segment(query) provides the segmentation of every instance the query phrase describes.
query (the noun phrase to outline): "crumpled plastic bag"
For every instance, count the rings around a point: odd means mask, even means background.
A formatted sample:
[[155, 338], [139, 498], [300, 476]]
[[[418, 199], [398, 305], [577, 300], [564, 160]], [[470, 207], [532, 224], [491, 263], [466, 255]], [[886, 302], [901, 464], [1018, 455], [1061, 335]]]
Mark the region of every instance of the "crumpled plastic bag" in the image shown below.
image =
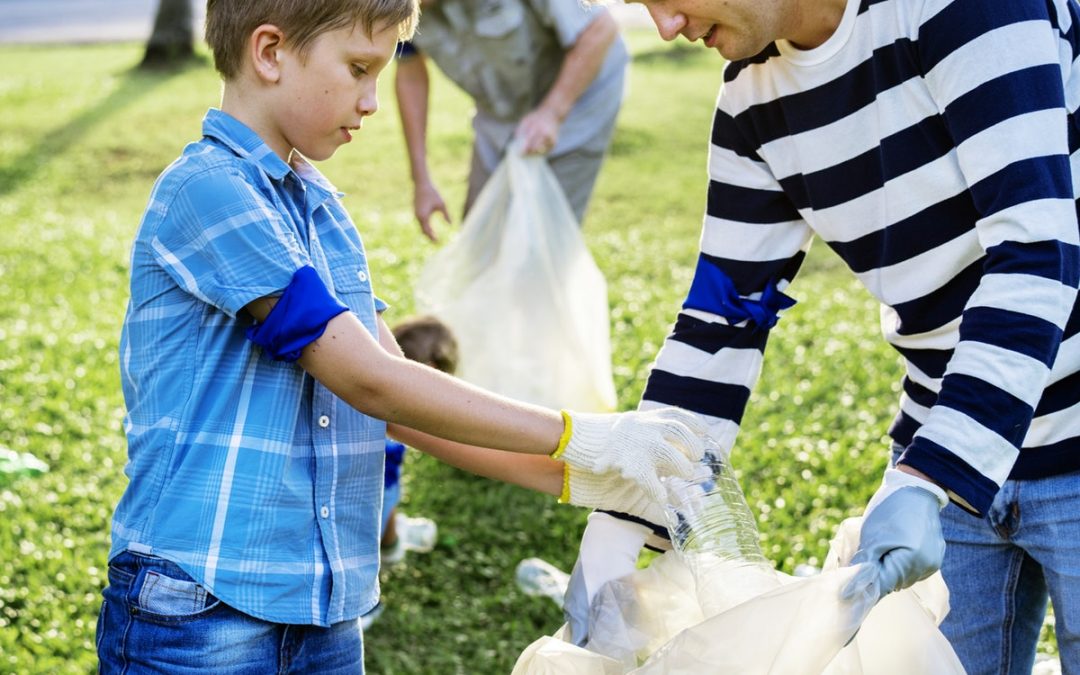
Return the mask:
[[457, 238], [433, 255], [419, 277], [415, 294], [418, 310], [438, 317], [453, 330], [459, 346], [458, 377], [504, 395], [550, 407], [601, 412], [615, 409], [616, 399], [611, 370], [609, 313], [606, 282], [585, 245], [573, 213], [551, 169], [542, 156], [523, 156], [512, 147], [486, 184], [469, 213]]
[[[512, 675], [532, 675], [557, 672], [578, 675], [698, 675], [706, 672], [745, 675], [963, 675], [964, 671], [950, 645], [936, 626], [948, 611], [948, 592], [939, 574], [874, 603], [873, 577], [867, 574], [865, 592], [845, 602], [839, 592], [852, 578], [858, 578], [863, 566], [839, 567], [837, 560], [847, 560], [857, 546], [859, 519], [842, 523], [821, 575], [797, 579], [758, 564], [718, 559], [692, 561], [696, 574], [686, 559], [672, 552], [661, 556], [647, 568], [606, 585], [594, 601], [591, 611], [588, 650], [563, 641], [565, 625], [556, 636], [542, 638], [519, 657]], [[694, 581], [705, 578], [710, 582], [705, 586]]]

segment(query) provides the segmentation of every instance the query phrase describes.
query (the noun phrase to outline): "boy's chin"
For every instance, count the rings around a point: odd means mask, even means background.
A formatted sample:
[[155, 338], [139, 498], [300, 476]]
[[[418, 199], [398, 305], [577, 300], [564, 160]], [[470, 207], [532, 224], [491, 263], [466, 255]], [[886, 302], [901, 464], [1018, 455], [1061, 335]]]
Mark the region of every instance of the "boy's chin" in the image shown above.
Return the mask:
[[310, 152], [300, 148], [296, 148], [295, 150], [308, 161], [317, 162], [325, 161], [331, 158], [336, 152], [339, 146], [335, 147], [327, 148], [310, 148]]

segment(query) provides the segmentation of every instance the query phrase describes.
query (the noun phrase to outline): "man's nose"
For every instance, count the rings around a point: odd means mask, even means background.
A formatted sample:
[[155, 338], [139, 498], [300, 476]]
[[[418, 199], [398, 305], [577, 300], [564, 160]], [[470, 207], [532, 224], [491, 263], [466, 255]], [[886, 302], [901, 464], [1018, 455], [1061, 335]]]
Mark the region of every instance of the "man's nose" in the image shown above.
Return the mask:
[[687, 24], [686, 16], [681, 13], [666, 11], [662, 8], [651, 5], [648, 8], [650, 15], [661, 37], [666, 41], [671, 41], [678, 37]]

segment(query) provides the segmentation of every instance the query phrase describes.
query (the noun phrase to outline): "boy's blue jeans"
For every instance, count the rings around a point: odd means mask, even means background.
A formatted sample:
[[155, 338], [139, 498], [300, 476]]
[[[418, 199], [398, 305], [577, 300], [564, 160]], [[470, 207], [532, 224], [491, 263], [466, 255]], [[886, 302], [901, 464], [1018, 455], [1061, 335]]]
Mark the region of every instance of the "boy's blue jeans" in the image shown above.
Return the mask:
[[1044, 621], [1048, 596], [1053, 603], [1056, 633], [1064, 675], [1080, 675], [1080, 472], [1040, 479], [1006, 482], [985, 517], [976, 518], [950, 503], [941, 513], [946, 550], [942, 572], [950, 593], [950, 611], [941, 626], [969, 675], [1030, 675], [1036, 653], [1037, 640]]
[[109, 565], [109, 579], [98, 621], [97, 646], [101, 673], [142, 673], [254, 675], [278, 673], [363, 674], [362, 632], [357, 621], [346, 621], [327, 628], [271, 623], [245, 615], [219, 601], [173, 563], [155, 557], [126, 552], [116, 557]]

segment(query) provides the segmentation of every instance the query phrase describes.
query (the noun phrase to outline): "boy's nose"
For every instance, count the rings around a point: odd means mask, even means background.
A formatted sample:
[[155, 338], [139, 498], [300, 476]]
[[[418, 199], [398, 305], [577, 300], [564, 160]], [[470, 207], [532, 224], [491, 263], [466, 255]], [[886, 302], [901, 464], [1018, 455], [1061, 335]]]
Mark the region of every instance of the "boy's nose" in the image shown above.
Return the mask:
[[667, 10], [652, 3], [647, 5], [650, 16], [657, 28], [659, 35], [666, 41], [675, 40], [686, 25], [687, 20], [684, 14]]
[[369, 116], [374, 114], [378, 109], [378, 102], [375, 90], [373, 88], [369, 91], [364, 93], [358, 100], [357, 108], [359, 113], [363, 116]]

